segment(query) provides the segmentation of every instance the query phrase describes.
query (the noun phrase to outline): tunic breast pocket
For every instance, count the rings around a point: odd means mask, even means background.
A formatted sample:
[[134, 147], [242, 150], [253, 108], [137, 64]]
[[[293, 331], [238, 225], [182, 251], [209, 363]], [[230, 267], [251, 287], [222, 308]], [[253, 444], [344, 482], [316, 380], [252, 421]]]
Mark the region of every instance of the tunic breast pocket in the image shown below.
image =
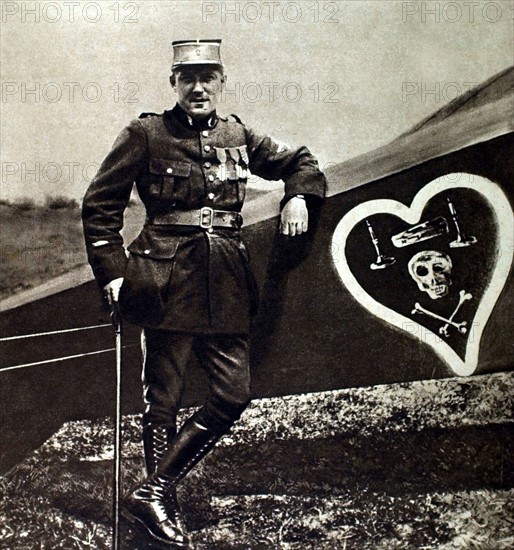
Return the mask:
[[151, 158], [149, 164], [149, 171], [151, 179], [149, 191], [152, 197], [162, 202], [186, 202], [190, 200], [191, 191], [190, 187], [191, 163], [177, 160], [160, 158]]

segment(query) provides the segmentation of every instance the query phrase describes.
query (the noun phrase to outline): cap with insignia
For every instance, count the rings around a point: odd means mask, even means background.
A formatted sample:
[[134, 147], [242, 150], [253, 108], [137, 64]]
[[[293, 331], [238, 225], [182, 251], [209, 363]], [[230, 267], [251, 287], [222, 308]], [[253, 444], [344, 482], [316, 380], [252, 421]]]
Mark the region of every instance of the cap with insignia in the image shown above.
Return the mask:
[[174, 56], [172, 70], [184, 66], [200, 64], [209, 64], [222, 66], [220, 51], [221, 39], [207, 39], [205, 40], [181, 40], [172, 42]]

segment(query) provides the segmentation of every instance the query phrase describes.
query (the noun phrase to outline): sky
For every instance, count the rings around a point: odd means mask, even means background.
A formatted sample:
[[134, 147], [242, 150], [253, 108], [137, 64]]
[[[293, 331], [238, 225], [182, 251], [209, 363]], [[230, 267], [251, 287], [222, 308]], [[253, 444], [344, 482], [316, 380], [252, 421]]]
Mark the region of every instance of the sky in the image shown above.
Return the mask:
[[513, 64], [513, 1], [401, 1], [393, 0], [199, 1], [195, 0], [79, 1], [1, 1], [0, 62], [2, 81], [0, 143], [1, 199], [14, 201], [26, 196], [39, 202], [50, 196], [63, 195], [81, 200], [92, 177], [120, 130], [141, 112], [161, 112], [172, 107], [176, 100], [168, 82], [172, 57], [171, 40], [194, 38], [222, 38], [222, 59], [229, 79], [218, 109], [221, 114], [236, 113], [250, 127], [287, 143], [308, 146], [325, 168], [387, 143], [456, 96]]

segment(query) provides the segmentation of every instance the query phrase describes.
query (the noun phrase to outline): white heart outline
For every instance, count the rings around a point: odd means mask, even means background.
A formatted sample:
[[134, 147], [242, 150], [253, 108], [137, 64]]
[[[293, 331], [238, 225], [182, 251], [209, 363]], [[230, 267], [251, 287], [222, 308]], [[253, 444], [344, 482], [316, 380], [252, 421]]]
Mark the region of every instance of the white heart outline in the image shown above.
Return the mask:
[[[343, 283], [358, 302], [375, 316], [427, 344], [439, 355], [457, 375], [468, 376], [474, 373], [477, 367], [481, 338], [487, 322], [506, 283], [510, 270], [514, 253], [514, 216], [509, 200], [498, 185], [481, 176], [465, 173], [452, 173], [438, 178], [425, 185], [416, 195], [409, 206], [391, 199], [376, 199], [358, 205], [348, 212], [339, 222], [332, 237], [332, 255], [336, 269]], [[412, 225], [419, 223], [426, 204], [436, 195], [453, 189], [471, 189], [481, 194], [489, 204], [497, 217], [495, 221], [498, 233], [496, 245], [496, 266], [473, 319], [474, 333], [468, 337], [464, 362], [449, 345], [436, 334], [413, 320], [400, 314], [376, 301], [362, 288], [350, 270], [345, 254], [347, 239], [355, 225], [371, 215], [380, 214], [388, 214], [396, 216]], [[414, 326], [416, 333], [407, 332], [405, 326]], [[418, 335], [429, 335], [434, 336], [430, 341]], [[468, 183], [457, 183], [463, 178], [467, 178]]]

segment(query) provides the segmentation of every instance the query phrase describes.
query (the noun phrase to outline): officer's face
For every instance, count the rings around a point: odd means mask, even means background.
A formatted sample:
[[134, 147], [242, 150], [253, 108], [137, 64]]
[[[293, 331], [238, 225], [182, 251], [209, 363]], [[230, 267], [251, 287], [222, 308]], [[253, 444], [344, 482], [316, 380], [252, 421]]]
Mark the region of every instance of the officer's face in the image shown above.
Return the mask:
[[178, 95], [178, 103], [187, 114], [194, 118], [202, 118], [211, 114], [216, 108], [225, 78], [221, 70], [218, 68], [206, 65], [194, 65], [196, 66], [185, 67], [174, 72], [170, 79], [171, 85]]

